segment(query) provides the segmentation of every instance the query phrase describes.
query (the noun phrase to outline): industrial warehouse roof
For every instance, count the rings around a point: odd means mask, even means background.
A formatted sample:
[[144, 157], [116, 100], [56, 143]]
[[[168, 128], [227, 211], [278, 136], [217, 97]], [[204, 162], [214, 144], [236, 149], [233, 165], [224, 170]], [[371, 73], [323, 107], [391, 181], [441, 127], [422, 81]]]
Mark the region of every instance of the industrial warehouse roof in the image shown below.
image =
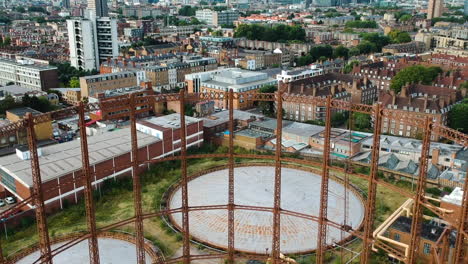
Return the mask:
[[323, 131], [326, 128], [323, 126], [321, 126], [304, 123], [297, 122], [293, 122], [283, 128], [283, 134], [291, 134], [303, 136], [308, 137], [312, 136]]
[[[421, 152], [422, 145], [422, 141], [417, 139], [407, 138], [394, 136], [390, 136], [384, 135], [386, 136], [381, 136], [380, 143], [381, 147], [408, 151], [409, 152]], [[463, 149], [463, 147], [459, 145], [455, 144], [453, 145], [435, 142], [431, 142], [430, 148], [432, 149], [436, 148], [440, 148], [440, 155], [450, 155], [459, 151]], [[371, 137], [362, 141], [363, 145], [367, 145], [371, 146], [373, 143], [373, 138]]]
[[[77, 170], [81, 169], [82, 165], [81, 160], [81, 149], [80, 140], [74, 140], [69, 142], [48, 146], [42, 148], [42, 155], [39, 159], [42, 181], [44, 182], [70, 173]], [[110, 132], [104, 133], [100, 135], [93, 136], [88, 138], [90, 164], [96, 164], [120, 155], [130, 152], [131, 148], [130, 132], [130, 128], [125, 128]], [[31, 167], [31, 160], [22, 160], [15, 154], [0, 158], [0, 168], [29, 186], [32, 186]], [[158, 141], [158, 138], [139, 132], [137, 132], [139, 146], [145, 146]]]
[[[180, 114], [176, 113], [158, 117], [152, 117], [144, 119], [139, 120], [138, 123], [145, 125], [149, 123], [150, 124], [156, 125], [163, 128], [179, 128], [181, 123], [180, 118]], [[199, 122], [201, 120], [196, 118], [188, 116], [185, 116], [185, 124], [187, 125]]]

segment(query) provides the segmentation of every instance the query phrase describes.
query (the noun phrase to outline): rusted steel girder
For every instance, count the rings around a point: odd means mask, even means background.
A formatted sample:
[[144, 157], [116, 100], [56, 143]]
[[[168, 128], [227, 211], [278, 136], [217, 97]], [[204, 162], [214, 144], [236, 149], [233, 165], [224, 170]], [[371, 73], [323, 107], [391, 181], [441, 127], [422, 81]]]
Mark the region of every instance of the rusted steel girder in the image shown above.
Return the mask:
[[280, 233], [281, 211], [281, 162], [282, 140], [282, 94], [278, 91], [276, 94], [276, 104], [277, 118], [276, 139], [275, 162], [274, 194], [273, 221], [272, 255], [272, 264], [281, 263], [280, 256]]
[[82, 168], [83, 181], [84, 191], [84, 195], [86, 215], [86, 219], [88, 230], [90, 237], [88, 241], [90, 263], [94, 264], [98, 264], [100, 262], [98, 244], [96, 223], [95, 214], [95, 209], [93, 197], [92, 181], [91, 176], [91, 172], [89, 160], [89, 156], [87, 138], [85, 120], [85, 108], [83, 102], [80, 102], [78, 112], [79, 119], [80, 137], [81, 146]]
[[52, 264], [52, 258], [51, 254], [50, 241], [48, 232], [45, 208], [44, 203], [44, 199], [42, 189], [42, 184], [38, 154], [37, 149], [37, 145], [33, 115], [29, 111], [26, 115], [27, 129], [27, 135], [28, 145], [30, 153], [31, 165], [31, 169], [33, 184], [34, 200], [37, 229], [39, 237], [39, 247], [41, 255], [40, 258], [40, 263]]
[[379, 155], [380, 145], [380, 141], [382, 118], [382, 110], [380, 104], [375, 104], [373, 114], [374, 123], [373, 140], [374, 140], [372, 149], [371, 158], [371, 163], [370, 174], [368, 180], [368, 194], [366, 206], [365, 210], [364, 225], [364, 230], [362, 248], [360, 263], [367, 264], [369, 260], [373, 238], [373, 227], [375, 215], [376, 192], [377, 190], [378, 168]]
[[229, 172], [228, 179], [228, 264], [234, 264], [235, 242], [234, 220], [235, 215], [234, 192], [234, 145], [234, 109], [234, 94], [231, 88], [227, 96], [228, 100], [229, 116], [229, 147], [228, 174]]
[[327, 231], [327, 221], [328, 199], [329, 172], [330, 141], [331, 129], [331, 97], [328, 97], [326, 103], [326, 118], [324, 136], [323, 160], [320, 199], [319, 220], [318, 224], [317, 241], [316, 259], [316, 263], [320, 264], [324, 262], [324, 257], [326, 249]]
[[138, 144], [136, 124], [136, 99], [135, 94], [132, 94], [130, 101], [130, 115], [131, 137], [131, 149], [132, 165], [133, 187], [135, 218], [136, 247], [137, 261], [138, 264], [145, 264], [144, 234], [143, 226], [142, 209], [141, 185], [139, 172], [138, 149]]
[[182, 190], [182, 221], [183, 243], [183, 264], [190, 264], [190, 245], [189, 222], [189, 217], [188, 194], [188, 186], [187, 163], [186, 138], [185, 110], [185, 93], [184, 89], [181, 89], [179, 94], [180, 114], [180, 127], [181, 149], [180, 153], [181, 157], [181, 172], [182, 184], [181, 188]]
[[432, 118], [427, 117], [425, 121], [424, 127], [425, 127], [423, 140], [422, 145], [419, 172], [417, 184], [416, 194], [415, 198], [411, 229], [411, 237], [408, 252], [407, 263], [415, 263], [417, 259], [420, 241], [422, 220], [423, 211], [424, 207], [422, 204], [424, 200], [426, 185], [426, 180], [429, 154], [431, 138], [432, 126]]
[[[468, 233], [468, 179], [465, 179], [461, 208], [461, 212], [458, 221], [457, 231], [458, 229], [457, 237], [455, 245], [454, 263], [466, 263], [468, 258], [467, 249], [467, 242], [468, 238], [464, 234]], [[464, 230], [466, 232], [460, 232]]]

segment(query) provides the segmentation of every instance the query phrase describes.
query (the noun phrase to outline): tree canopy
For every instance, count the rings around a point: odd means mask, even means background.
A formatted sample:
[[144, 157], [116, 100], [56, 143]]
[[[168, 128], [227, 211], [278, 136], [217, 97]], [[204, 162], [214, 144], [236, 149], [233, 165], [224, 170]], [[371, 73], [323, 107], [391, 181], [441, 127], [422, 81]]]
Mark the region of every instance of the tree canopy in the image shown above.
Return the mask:
[[382, 47], [387, 45], [390, 44], [391, 41], [389, 37], [378, 33], [362, 33], [364, 34], [360, 34], [360, 35], [364, 41], [367, 41], [375, 45], [375, 49], [377, 49], [373, 52], [380, 52], [382, 49]]
[[349, 57], [350, 53], [349, 49], [341, 45], [335, 48], [329, 45], [319, 45], [312, 48], [309, 53], [296, 59], [296, 66], [303, 66], [318, 61], [323, 61], [332, 58], [344, 57], [346, 59]]
[[442, 70], [440, 67], [433, 66], [431, 67], [427, 67], [420, 65], [410, 66], [405, 68], [398, 72], [392, 80], [390, 85], [390, 89], [394, 90], [396, 93], [400, 92], [402, 86], [403, 86], [407, 83], [416, 83], [421, 82], [424, 84], [431, 84]]
[[189, 5], [185, 6], [184, 6], [180, 9], [179, 10], [178, 14], [182, 16], [194, 16], [196, 12], [197, 8], [198, 7], [187, 6]]
[[80, 70], [76, 68], [71, 66], [69, 62], [65, 62], [67, 63], [58, 63], [52, 64], [58, 68], [59, 81], [63, 84], [61, 85], [65, 86], [70, 85], [70, 82], [73, 77], [77, 78], [80, 77], [97, 74], [97, 70], [90, 71]]
[[374, 21], [366, 21], [356, 20], [354, 21], [350, 21], [346, 22], [345, 27], [350, 28], [377, 28], [377, 23]]
[[411, 42], [411, 37], [408, 32], [406, 32], [398, 30], [393, 30], [389, 32], [388, 36], [394, 44], [395, 43], [404, 43]]
[[291, 40], [296, 40], [305, 41], [305, 33], [304, 29], [300, 26], [292, 26], [280, 24], [272, 27], [254, 24], [251, 25], [247, 24], [243, 24], [236, 28], [235, 37], [244, 37], [250, 40], [257, 40], [281, 42], [285, 42]]
[[454, 129], [458, 130], [464, 133], [468, 133], [468, 99], [465, 98], [460, 104], [456, 104], [449, 113], [449, 126]]

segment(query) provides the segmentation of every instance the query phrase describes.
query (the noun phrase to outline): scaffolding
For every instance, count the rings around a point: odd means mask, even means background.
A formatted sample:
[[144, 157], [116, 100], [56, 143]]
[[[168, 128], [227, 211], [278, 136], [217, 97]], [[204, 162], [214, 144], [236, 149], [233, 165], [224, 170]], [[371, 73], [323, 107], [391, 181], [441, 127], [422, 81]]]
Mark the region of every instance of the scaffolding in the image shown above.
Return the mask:
[[[193, 260], [212, 259], [226, 259], [231, 263], [240, 258], [269, 260], [273, 263], [282, 263], [280, 236], [281, 214], [291, 214], [306, 219], [311, 219], [319, 223], [318, 242], [316, 253], [317, 263], [324, 263], [324, 254], [332, 245], [326, 245], [327, 228], [332, 227], [340, 229], [362, 240], [361, 263], [368, 263], [373, 248], [379, 248], [391, 254], [395, 253], [392, 249], [376, 240], [373, 228], [375, 217], [376, 191], [378, 185], [391, 189], [403, 196], [414, 200], [414, 218], [411, 230], [412, 242], [408, 247], [408, 254], [401, 257], [401, 261], [408, 263], [415, 263], [423, 208], [427, 208], [444, 220], [446, 214], [425, 199], [426, 168], [429, 156], [428, 152], [431, 135], [438, 135], [468, 148], [468, 136], [459, 132], [433, 122], [429, 119], [408, 118], [405, 111], [384, 108], [379, 104], [372, 105], [356, 104], [335, 99], [294, 95], [283, 93], [236, 93], [230, 92], [186, 94], [183, 90], [177, 94], [165, 94], [136, 97], [120, 98], [100, 103], [82, 103], [63, 109], [35, 116], [28, 114], [25, 119], [11, 124], [0, 129], [0, 136], [14, 134], [19, 130], [27, 130], [29, 148], [31, 152], [31, 163], [33, 182], [33, 192], [31, 196], [2, 214], [0, 218], [30, 202], [34, 204], [41, 257], [34, 263], [52, 263], [54, 256], [85, 240], [89, 241], [90, 263], [99, 263], [99, 252], [97, 242], [97, 234], [128, 224], [135, 224], [135, 240], [138, 263], [145, 264], [143, 225], [145, 219], [166, 216], [177, 213], [182, 213], [183, 223], [181, 230], [183, 237], [183, 255], [172, 259], [156, 258], [155, 263], [189, 263]], [[83, 180], [85, 184], [84, 192], [86, 211], [87, 232], [65, 243], [59, 247], [52, 249], [46, 219], [39, 162], [34, 127], [38, 123], [70, 117], [78, 114], [80, 131], [85, 131], [84, 113], [100, 110], [104, 113], [119, 113], [102, 118], [131, 119], [132, 170], [135, 216], [100, 228], [96, 227], [95, 211], [90, 186], [95, 173], [89, 170], [89, 156], [85, 132], [81, 134]], [[320, 107], [325, 107], [327, 112], [325, 132], [325, 145], [322, 163], [300, 159], [283, 157], [280, 147], [276, 150], [275, 155], [235, 154], [233, 143], [234, 118], [233, 113], [234, 100], [253, 101], [275, 101], [277, 112], [277, 147], [281, 146], [282, 128], [282, 103], [285, 101], [299, 104], [312, 103]], [[425, 133], [423, 143], [420, 173], [418, 179], [417, 191], [415, 194], [377, 178], [378, 169], [379, 149], [382, 118], [399, 119], [412, 126], [424, 129]], [[332, 109], [368, 114], [372, 116], [374, 124], [374, 139], [370, 175], [355, 173], [346, 168], [335, 166], [329, 163], [331, 126], [330, 115]], [[225, 154], [187, 154], [184, 107], [185, 103], [201, 101], [206, 100], [227, 100], [229, 107], [229, 151]], [[138, 159], [138, 144], [136, 136], [136, 117], [147, 109], [141, 106], [167, 102], [179, 102], [181, 126], [180, 132], [181, 142], [181, 153], [177, 156], [154, 159]], [[139, 177], [139, 166], [164, 162], [171, 160], [181, 160], [182, 208], [143, 213], [141, 209], [141, 185]], [[286, 211], [281, 208], [281, 167], [284, 162], [313, 166], [322, 168], [322, 180], [319, 216], [307, 215]], [[368, 184], [368, 193], [362, 230], [354, 230], [344, 223], [335, 223], [327, 218], [328, 176], [330, 170], [366, 180]], [[189, 206], [187, 184], [189, 179], [187, 173], [187, 160], [194, 158], [216, 158], [227, 158], [229, 173], [229, 197], [227, 205]], [[238, 158], [274, 160], [275, 167], [274, 204], [272, 208], [238, 205], [234, 204], [234, 161]], [[228, 251], [214, 254], [192, 255], [190, 249], [189, 212], [197, 210], [214, 210], [219, 209], [228, 210]], [[273, 228], [271, 254], [249, 254], [235, 251], [234, 213], [236, 209], [273, 212]], [[466, 263], [467, 259], [466, 245], [468, 238], [468, 202], [467, 181], [465, 181], [462, 212], [456, 222], [447, 220], [458, 232], [455, 246], [454, 263]], [[10, 263], [2, 254], [0, 249], [0, 263]]]

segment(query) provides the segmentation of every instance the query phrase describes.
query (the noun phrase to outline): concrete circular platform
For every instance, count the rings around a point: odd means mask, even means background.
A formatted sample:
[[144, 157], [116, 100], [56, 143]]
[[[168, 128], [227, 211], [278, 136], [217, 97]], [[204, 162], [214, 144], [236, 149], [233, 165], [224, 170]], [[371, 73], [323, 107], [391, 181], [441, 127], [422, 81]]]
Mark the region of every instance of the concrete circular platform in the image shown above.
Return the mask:
[[[102, 264], [116, 264], [137, 263], [136, 254], [136, 249], [135, 244], [121, 240], [109, 238], [98, 238], [100, 262]], [[53, 264], [76, 264], [89, 263], [89, 255], [88, 240], [84, 240], [76, 245], [62, 252], [53, 258]], [[40, 254], [38, 250], [18, 261], [17, 264], [28, 264], [32, 263], [39, 258]], [[152, 263], [150, 255], [146, 253], [146, 263]], [[59, 243], [52, 245], [52, 249], [56, 248], [64, 244], [65, 243]]]
[[[317, 216], [319, 216], [321, 176], [298, 169], [282, 168], [281, 209]], [[235, 204], [252, 206], [273, 207], [274, 167], [255, 166], [235, 168]], [[235, 210], [235, 248], [239, 251], [255, 253], [264, 253], [271, 250], [272, 240], [272, 213], [247, 210]], [[205, 174], [190, 181], [188, 185], [189, 206], [218, 205], [226, 205], [228, 201], [228, 170], [226, 169]], [[281, 253], [300, 253], [315, 250], [317, 243], [317, 222], [288, 215], [281, 215]], [[221, 248], [227, 248], [227, 210], [209, 210], [205, 211], [194, 211], [189, 214], [191, 236], [201, 242]], [[329, 185], [328, 219], [341, 224], [344, 220], [344, 186], [331, 179]], [[354, 229], [359, 227], [364, 218], [364, 205], [356, 193], [348, 189], [348, 217], [347, 224]], [[327, 243], [330, 244], [341, 240], [341, 230], [332, 227], [328, 227]], [[168, 206], [172, 209], [181, 207], [181, 189], [177, 188], [173, 193]], [[171, 220], [177, 227], [182, 225], [182, 213], [172, 214]]]

